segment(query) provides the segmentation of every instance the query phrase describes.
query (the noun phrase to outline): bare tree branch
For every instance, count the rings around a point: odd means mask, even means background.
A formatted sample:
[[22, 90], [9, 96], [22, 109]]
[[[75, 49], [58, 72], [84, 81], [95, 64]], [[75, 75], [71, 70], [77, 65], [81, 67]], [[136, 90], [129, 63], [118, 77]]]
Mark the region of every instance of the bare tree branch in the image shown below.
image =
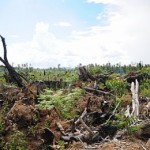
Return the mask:
[[4, 59], [1, 57], [0, 56], [0, 60], [5, 66], [8, 71], [9, 75], [12, 80], [12, 82], [17, 83], [17, 84], [19, 87], [23, 87], [24, 85], [20, 74], [16, 72], [14, 68], [12, 67], [8, 61], [7, 56], [7, 50], [6, 46], [5, 39], [4, 37], [0, 35], [0, 37], [2, 41], [4, 52]]
[[4, 59], [7, 63], [8, 62], [7, 55], [7, 50], [5, 40], [5, 38], [0, 35], [2, 42], [4, 50]]

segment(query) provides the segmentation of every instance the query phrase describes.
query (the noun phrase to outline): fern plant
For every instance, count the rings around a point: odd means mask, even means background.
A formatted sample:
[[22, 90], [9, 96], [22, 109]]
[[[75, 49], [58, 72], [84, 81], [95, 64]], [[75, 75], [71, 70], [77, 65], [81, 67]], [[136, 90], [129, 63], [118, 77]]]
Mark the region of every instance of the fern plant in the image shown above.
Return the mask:
[[43, 94], [41, 94], [38, 100], [39, 104], [37, 104], [37, 107], [41, 108], [45, 108], [50, 109], [54, 107], [54, 106], [58, 108], [61, 112], [61, 114], [62, 114], [64, 118], [69, 119], [75, 116], [77, 110], [74, 109], [75, 105], [78, 100], [79, 99], [83, 96], [84, 92], [83, 90], [79, 88], [75, 88], [70, 91], [62, 90], [63, 89], [55, 91], [53, 91], [48, 89], [47, 88]]
[[114, 79], [112, 80], [107, 80], [106, 83], [106, 87], [111, 90], [113, 91], [116, 96], [121, 97], [124, 93], [125, 95], [127, 84], [128, 83], [126, 83], [121, 80], [118, 80]]

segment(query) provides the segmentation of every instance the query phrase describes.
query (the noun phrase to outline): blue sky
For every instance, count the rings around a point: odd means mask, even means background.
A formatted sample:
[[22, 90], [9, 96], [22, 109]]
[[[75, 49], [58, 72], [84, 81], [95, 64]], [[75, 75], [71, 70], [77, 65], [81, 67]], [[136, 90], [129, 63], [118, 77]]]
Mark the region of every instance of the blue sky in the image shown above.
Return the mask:
[[[145, 63], [150, 63], [149, 55], [150, 43], [149, 45], [150, 33], [150, 28], [149, 30], [150, 23], [149, 19], [150, 15], [150, 4], [149, 0], [125, 0], [127, 1], [119, 0], [0, 0], [0, 34], [5, 37], [8, 47], [8, 56], [11, 63], [18, 64], [29, 63], [36, 67], [53, 67], [59, 64], [63, 67], [72, 67], [76, 66], [80, 63], [85, 64], [94, 63], [103, 64], [109, 62], [127, 64], [142, 61]], [[0, 55], [3, 55], [2, 45], [0, 45]]]
[[[41, 22], [46, 22], [53, 25], [65, 20], [68, 21], [73, 24], [74, 29], [78, 29], [85, 28], [91, 25], [93, 25], [97, 23], [100, 23], [100, 21], [96, 20], [95, 16], [104, 8], [103, 4], [100, 5], [92, 4], [87, 3], [86, 0], [1, 0], [0, 3], [0, 8], [1, 12], [0, 14], [1, 34], [6, 36], [11, 35], [19, 35], [21, 40], [22, 39], [26, 40], [30, 37], [31, 38], [33, 34], [36, 23]], [[56, 30], [62, 30], [55, 26], [52, 26], [51, 32], [57, 33], [59, 35]]]

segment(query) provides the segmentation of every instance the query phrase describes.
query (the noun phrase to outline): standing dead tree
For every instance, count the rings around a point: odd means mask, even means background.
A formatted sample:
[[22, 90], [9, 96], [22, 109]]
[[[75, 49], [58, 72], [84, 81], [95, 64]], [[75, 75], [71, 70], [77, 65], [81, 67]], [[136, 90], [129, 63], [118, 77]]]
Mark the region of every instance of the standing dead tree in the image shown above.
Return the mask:
[[131, 90], [130, 88], [132, 95], [132, 111], [130, 114], [130, 107], [128, 104], [127, 109], [126, 111], [125, 114], [126, 117], [130, 117], [133, 116], [138, 118], [140, 113], [139, 110], [140, 110], [139, 107], [140, 109], [139, 98], [138, 94], [139, 92], [139, 83], [137, 79], [136, 78], [135, 82], [132, 82], [131, 85]]
[[26, 80], [23, 76], [16, 72], [15, 70], [10, 64], [7, 58], [7, 50], [5, 40], [5, 38], [0, 35], [0, 39], [1, 38], [4, 51], [4, 58], [0, 57], [0, 61], [4, 64], [7, 70], [12, 81], [12, 82], [16, 83], [19, 87], [24, 87], [24, 84], [22, 78], [24, 78]]
[[138, 95], [139, 89], [139, 84], [137, 78], [134, 84], [134, 82], [131, 83], [132, 100], [132, 111], [131, 115], [137, 117], [139, 117], [139, 99]]

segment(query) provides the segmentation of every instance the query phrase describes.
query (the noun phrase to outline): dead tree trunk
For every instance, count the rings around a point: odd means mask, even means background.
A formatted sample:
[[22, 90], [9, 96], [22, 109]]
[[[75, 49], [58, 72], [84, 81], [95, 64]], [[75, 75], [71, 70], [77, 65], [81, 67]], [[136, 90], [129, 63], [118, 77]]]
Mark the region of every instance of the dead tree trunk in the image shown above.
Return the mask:
[[83, 66], [78, 68], [79, 80], [86, 81], [89, 79], [93, 80], [92, 81], [96, 80], [96, 78], [88, 72], [86, 68]]
[[137, 117], [139, 117], [139, 99], [138, 95], [139, 89], [139, 84], [137, 78], [134, 84], [134, 82], [131, 83], [132, 100], [132, 111], [131, 115]]
[[20, 74], [16, 72], [14, 68], [12, 67], [8, 61], [7, 56], [7, 50], [5, 40], [5, 38], [0, 35], [0, 37], [2, 41], [4, 52], [4, 59], [1, 57], [0, 56], [0, 61], [4, 64], [8, 72], [10, 77], [11, 77], [12, 81], [12, 82], [16, 83], [19, 87], [23, 87], [24, 86], [23, 81]]

